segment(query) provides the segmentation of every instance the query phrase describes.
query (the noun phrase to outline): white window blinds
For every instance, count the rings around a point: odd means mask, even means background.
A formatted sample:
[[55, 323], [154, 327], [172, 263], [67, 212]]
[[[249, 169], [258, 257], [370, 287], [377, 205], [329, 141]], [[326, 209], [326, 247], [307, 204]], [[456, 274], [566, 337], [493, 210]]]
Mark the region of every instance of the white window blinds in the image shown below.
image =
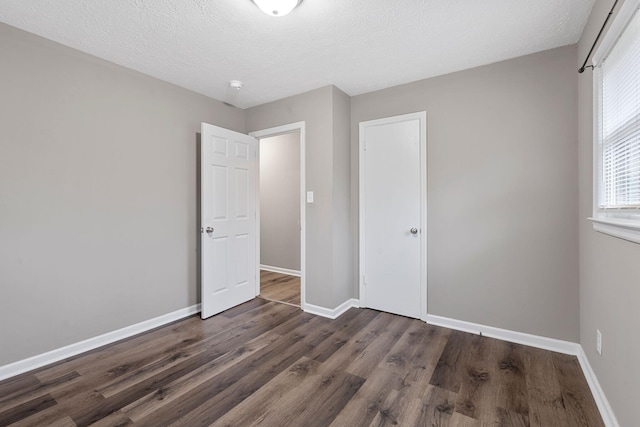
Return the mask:
[[640, 13], [636, 13], [602, 64], [601, 74], [602, 78], [601, 132], [600, 193], [599, 208], [604, 209], [619, 209], [640, 208]]

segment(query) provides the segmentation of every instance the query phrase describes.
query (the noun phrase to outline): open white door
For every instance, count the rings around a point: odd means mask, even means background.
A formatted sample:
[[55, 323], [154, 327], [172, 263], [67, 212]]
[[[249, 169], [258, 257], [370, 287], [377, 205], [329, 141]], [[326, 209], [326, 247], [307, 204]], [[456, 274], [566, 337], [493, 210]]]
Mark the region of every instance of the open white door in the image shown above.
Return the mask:
[[211, 316], [256, 297], [256, 233], [256, 184], [257, 162], [257, 139], [250, 136], [208, 124], [202, 122], [201, 135], [201, 225], [202, 280], [201, 293], [202, 300], [201, 315], [203, 319]]

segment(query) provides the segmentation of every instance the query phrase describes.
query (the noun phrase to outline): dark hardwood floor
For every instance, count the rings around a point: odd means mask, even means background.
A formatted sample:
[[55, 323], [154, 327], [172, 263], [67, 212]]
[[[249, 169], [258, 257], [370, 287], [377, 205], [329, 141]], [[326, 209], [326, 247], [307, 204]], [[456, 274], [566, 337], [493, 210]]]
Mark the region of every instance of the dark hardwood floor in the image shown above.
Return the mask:
[[577, 358], [433, 326], [415, 320], [367, 309], [352, 309], [335, 320], [310, 315], [293, 306], [271, 302], [258, 298], [204, 321], [195, 316], [0, 383], [0, 426], [121, 426], [134, 424], [144, 426], [387, 426], [603, 426]]
[[277, 301], [300, 306], [301, 296], [300, 277], [262, 270], [260, 272], [260, 296], [268, 300]]

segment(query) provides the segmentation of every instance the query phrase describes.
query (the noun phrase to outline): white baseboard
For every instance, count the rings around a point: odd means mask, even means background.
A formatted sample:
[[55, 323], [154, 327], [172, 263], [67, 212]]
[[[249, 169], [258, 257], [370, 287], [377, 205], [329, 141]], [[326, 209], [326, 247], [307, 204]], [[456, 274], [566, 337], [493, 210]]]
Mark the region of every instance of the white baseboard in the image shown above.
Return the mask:
[[607, 427], [620, 427], [616, 417], [602, 388], [590, 364], [582, 346], [580, 346], [577, 357], [597, 405], [604, 422]]
[[335, 319], [345, 312], [351, 308], [358, 308], [360, 307], [358, 298], [357, 300], [352, 298], [344, 302], [334, 309], [329, 309], [324, 307], [313, 305], [308, 303], [304, 305], [304, 311], [312, 314], [332, 319]]
[[506, 341], [525, 345], [566, 354], [577, 356], [579, 351], [580, 345], [577, 343], [523, 333], [503, 329], [444, 317], [435, 315], [427, 315], [427, 323], [452, 329], [477, 334], [481, 333], [484, 336], [500, 339]]
[[200, 304], [198, 304], [132, 325], [85, 340], [22, 360], [11, 363], [0, 367], [0, 380], [6, 379], [20, 374], [97, 348], [138, 334], [164, 325], [200, 312]]
[[278, 273], [295, 276], [299, 277], [301, 276], [301, 272], [297, 270], [288, 269], [284, 268], [265, 265], [260, 264], [260, 269], [263, 270]]
[[607, 427], [619, 427], [619, 424], [594, 372], [591, 367], [582, 346], [577, 343], [512, 331], [465, 321], [457, 320], [435, 315], [427, 315], [427, 323], [452, 329], [477, 334], [482, 333], [483, 336], [500, 339], [506, 341], [561, 353], [576, 356], [579, 362], [596, 403], [604, 422]]

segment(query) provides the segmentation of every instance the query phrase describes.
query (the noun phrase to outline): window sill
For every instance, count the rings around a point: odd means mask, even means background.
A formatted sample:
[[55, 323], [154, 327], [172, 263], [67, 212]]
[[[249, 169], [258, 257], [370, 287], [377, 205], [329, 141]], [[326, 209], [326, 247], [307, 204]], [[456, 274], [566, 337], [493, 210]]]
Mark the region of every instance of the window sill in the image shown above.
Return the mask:
[[592, 221], [594, 230], [606, 234], [636, 243], [640, 243], [640, 221], [616, 219], [610, 218], [594, 218], [587, 218]]

